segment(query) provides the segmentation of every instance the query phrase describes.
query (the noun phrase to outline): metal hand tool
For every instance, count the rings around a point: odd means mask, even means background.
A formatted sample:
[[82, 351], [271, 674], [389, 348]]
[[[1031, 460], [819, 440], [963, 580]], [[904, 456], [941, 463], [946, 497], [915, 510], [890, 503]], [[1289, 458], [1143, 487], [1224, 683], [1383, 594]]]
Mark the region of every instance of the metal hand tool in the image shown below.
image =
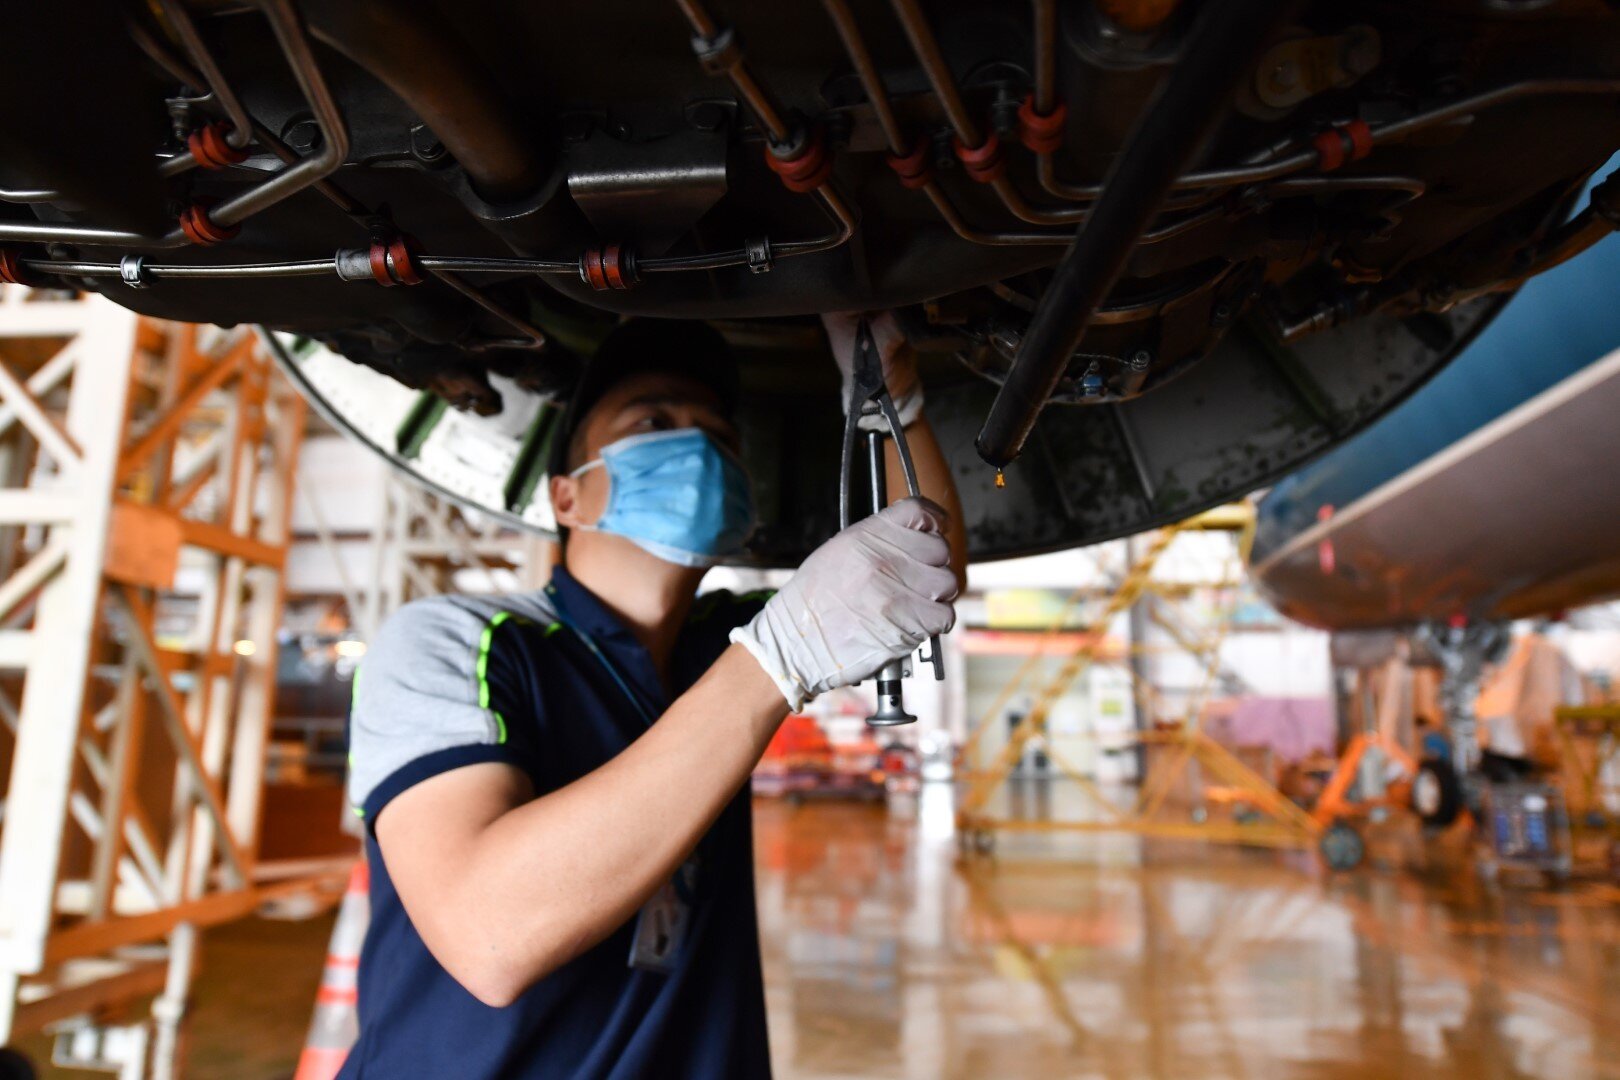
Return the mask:
[[[893, 439], [910, 496], [921, 496], [916, 472], [900, 419], [883, 377], [881, 358], [868, 321], [864, 318], [859, 321], [856, 337], [851, 396], [846, 416], [841, 459], [840, 486], [840, 527], [847, 528], [852, 518], [852, 467], [861, 416], [882, 415], [889, 430], [888, 437]], [[912, 674], [909, 655], [886, 664], [877, 674], [878, 709], [865, 721], [872, 726], [890, 726], [911, 723], [918, 719], [904, 709], [902, 679]], [[886, 505], [886, 465], [882, 431], [866, 432], [869, 477], [874, 514]], [[918, 654], [920, 660], [933, 665], [936, 681], [945, 678], [938, 635], [931, 637], [929, 655]]]

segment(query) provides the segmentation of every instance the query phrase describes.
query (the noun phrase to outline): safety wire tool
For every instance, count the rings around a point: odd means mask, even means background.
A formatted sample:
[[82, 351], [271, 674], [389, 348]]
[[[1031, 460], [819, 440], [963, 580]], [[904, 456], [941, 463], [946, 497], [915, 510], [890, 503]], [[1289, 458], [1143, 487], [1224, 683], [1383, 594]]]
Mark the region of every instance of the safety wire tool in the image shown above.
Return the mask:
[[[846, 415], [841, 458], [840, 487], [840, 528], [848, 528], [852, 519], [853, 480], [852, 475], [857, 436], [865, 434], [872, 510], [875, 514], [887, 504], [886, 460], [883, 431], [860, 431], [861, 417], [881, 415], [893, 440], [909, 494], [913, 497], [921, 497], [916, 471], [899, 415], [883, 378], [881, 358], [868, 320], [861, 318], [856, 336], [851, 397]], [[872, 726], [891, 726], [915, 722], [917, 717], [905, 711], [902, 680], [913, 673], [909, 654], [884, 666], [877, 674], [877, 710], [865, 721]], [[919, 661], [932, 664], [936, 680], [943, 680], [944, 672], [939, 637], [931, 636], [928, 655], [919, 654]]]

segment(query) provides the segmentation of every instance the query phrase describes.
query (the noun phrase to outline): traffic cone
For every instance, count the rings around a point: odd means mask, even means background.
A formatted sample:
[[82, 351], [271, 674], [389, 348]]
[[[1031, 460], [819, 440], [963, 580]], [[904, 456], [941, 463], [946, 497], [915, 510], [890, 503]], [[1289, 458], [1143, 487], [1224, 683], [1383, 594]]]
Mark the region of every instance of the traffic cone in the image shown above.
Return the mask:
[[299, 1061], [294, 1080], [334, 1080], [358, 1036], [357, 983], [361, 947], [369, 924], [369, 870], [363, 858], [354, 865], [332, 934], [310, 1029]]

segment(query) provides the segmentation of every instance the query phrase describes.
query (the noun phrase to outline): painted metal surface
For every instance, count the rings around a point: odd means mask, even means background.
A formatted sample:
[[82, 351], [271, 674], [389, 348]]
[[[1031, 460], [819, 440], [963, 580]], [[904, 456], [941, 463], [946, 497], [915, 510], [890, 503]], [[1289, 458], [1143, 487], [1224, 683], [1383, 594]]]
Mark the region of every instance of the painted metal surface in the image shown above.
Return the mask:
[[1620, 592], [1620, 546], [1613, 535], [1620, 522], [1620, 476], [1613, 466], [1620, 445], [1620, 296], [1620, 238], [1608, 239], [1581, 257], [1527, 284], [1490, 328], [1457, 361], [1385, 420], [1280, 484], [1263, 499], [1252, 568], [1262, 590], [1285, 614], [1317, 626], [1344, 628], [1402, 625], [1460, 614], [1479, 618], [1520, 617], [1589, 603]]

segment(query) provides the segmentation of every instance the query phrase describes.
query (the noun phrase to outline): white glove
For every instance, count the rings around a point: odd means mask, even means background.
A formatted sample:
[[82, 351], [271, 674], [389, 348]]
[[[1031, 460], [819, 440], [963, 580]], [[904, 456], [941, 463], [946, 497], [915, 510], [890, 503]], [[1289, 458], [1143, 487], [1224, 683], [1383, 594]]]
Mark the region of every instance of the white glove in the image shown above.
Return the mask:
[[943, 534], [944, 512], [926, 500], [910, 498], [895, 503], [840, 532], [816, 550], [748, 625], [732, 630], [730, 641], [744, 645], [776, 684], [794, 711], [823, 691], [868, 679], [889, 662], [905, 656], [933, 635], [947, 632], [953, 626], [957, 579], [949, 565], [950, 551]]
[[[822, 318], [832, 351], [841, 373], [841, 402], [847, 413], [853, 380], [853, 366], [859, 322], [863, 314], [867, 315], [882, 365], [885, 382], [900, 418], [902, 427], [908, 426], [917, 419], [923, 404], [923, 392], [916, 370], [915, 354], [908, 348], [905, 336], [891, 312], [867, 313], [853, 311], [825, 313]], [[858, 424], [861, 430], [887, 431], [887, 424], [876, 415], [862, 417]]]

